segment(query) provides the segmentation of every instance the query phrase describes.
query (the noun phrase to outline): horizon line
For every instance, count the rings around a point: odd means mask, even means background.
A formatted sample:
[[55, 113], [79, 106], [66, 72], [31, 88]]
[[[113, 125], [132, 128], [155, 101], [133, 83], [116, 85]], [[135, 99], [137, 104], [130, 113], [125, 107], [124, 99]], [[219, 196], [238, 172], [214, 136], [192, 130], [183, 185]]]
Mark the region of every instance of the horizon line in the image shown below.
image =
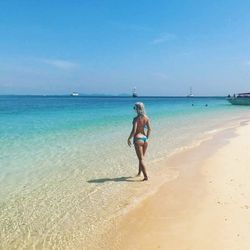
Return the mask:
[[107, 97], [111, 97], [130, 98], [136, 99], [139, 98], [158, 97], [172, 97], [191, 98], [189, 99], [200, 97], [225, 97], [228, 95], [198, 95], [190, 97], [191, 96], [183, 95], [145, 95], [134, 97], [131, 95], [109, 94], [81, 94], [77, 96], [72, 96], [69, 94], [0, 94], [0, 96], [30, 96], [48, 97], [59, 96], [76, 98], [85, 97], [103, 97], [103, 98]]

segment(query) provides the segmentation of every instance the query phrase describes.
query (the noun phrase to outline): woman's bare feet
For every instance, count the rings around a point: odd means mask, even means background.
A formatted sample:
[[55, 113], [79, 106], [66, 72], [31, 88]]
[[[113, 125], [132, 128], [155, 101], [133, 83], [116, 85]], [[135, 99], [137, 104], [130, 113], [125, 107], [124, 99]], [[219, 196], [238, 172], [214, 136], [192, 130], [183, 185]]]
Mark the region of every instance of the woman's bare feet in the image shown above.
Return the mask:
[[147, 181], [148, 179], [148, 177], [143, 177], [145, 178], [141, 181]]

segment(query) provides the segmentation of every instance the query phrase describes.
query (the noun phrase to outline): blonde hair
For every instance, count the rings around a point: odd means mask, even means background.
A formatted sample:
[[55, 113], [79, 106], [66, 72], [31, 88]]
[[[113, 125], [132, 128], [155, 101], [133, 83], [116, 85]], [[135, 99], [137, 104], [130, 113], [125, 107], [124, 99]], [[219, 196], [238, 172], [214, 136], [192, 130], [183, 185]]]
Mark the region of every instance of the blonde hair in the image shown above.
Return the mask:
[[146, 113], [144, 105], [142, 102], [136, 102], [134, 106], [134, 108], [136, 111], [138, 115], [146, 115]]

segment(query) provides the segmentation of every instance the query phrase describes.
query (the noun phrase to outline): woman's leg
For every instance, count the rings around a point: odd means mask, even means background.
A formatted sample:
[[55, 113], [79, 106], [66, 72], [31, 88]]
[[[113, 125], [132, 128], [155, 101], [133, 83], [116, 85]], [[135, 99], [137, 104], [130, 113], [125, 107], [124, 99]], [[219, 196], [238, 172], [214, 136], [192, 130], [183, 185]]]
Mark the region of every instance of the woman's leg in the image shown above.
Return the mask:
[[138, 172], [137, 176], [140, 176], [141, 174], [141, 170], [142, 172], [140, 161], [139, 163]]
[[144, 157], [147, 150], [148, 144], [148, 142], [144, 142], [143, 147], [143, 155]]
[[143, 147], [144, 146], [136, 143], [135, 142], [135, 147], [136, 151], [140, 166], [141, 171], [143, 172], [144, 178], [143, 180], [148, 180], [148, 177], [146, 171], [146, 167], [144, 163]]
[[[144, 143], [140, 145], [143, 145], [143, 155], [144, 157], [148, 146], [148, 142], [144, 142]], [[141, 176], [140, 175], [142, 171], [141, 164], [139, 160], [139, 168], [137, 176]], [[135, 148], [138, 159], [139, 159], [140, 152], [139, 151], [137, 152], [136, 148]]]
[[[140, 146], [135, 144], [134, 147], [135, 145], [135, 150], [137, 155], [138, 161], [140, 157], [140, 152], [138, 146]], [[141, 164], [140, 160], [139, 163], [139, 168], [137, 176], [140, 176], [142, 171]]]

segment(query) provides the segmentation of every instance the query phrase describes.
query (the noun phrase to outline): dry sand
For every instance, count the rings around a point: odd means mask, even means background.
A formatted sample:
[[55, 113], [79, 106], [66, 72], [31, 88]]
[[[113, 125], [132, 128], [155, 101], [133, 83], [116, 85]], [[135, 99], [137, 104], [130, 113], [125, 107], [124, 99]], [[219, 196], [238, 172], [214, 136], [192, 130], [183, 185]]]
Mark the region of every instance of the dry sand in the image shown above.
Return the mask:
[[108, 240], [110, 249], [146, 249], [195, 250], [250, 250], [250, 244], [250, 130], [250, 126], [245, 123], [236, 129], [230, 129], [216, 134], [214, 138], [201, 144], [200, 146], [178, 154], [164, 163], [170, 167], [180, 169], [180, 175], [174, 180], [163, 185], [157, 192], [146, 199], [125, 215], [117, 219]]

